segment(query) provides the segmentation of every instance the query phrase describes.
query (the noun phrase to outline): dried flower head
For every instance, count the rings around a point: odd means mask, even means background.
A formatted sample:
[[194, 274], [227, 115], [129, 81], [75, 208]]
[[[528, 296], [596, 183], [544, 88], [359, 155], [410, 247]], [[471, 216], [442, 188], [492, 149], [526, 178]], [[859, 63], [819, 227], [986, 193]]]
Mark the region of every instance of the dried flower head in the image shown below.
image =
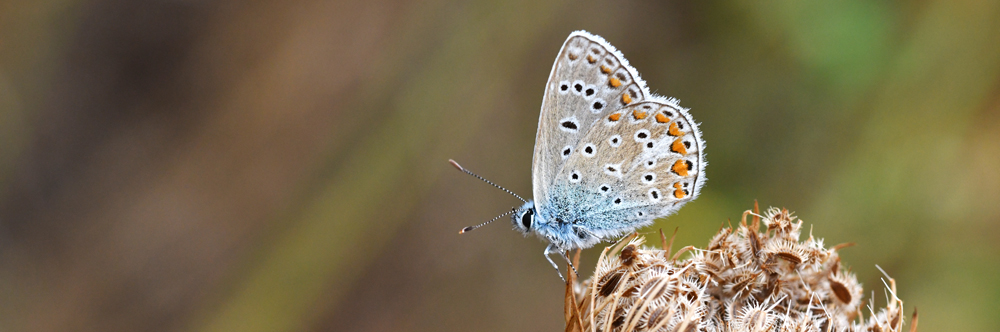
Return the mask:
[[[764, 215], [747, 210], [737, 229], [722, 228], [711, 240], [705, 250], [688, 246], [672, 256], [664, 237], [664, 250], [643, 248], [644, 239], [635, 235], [602, 252], [593, 277], [581, 283], [571, 278], [567, 286], [567, 331], [858, 331], [902, 331], [904, 321], [902, 302], [896, 295], [894, 280], [890, 278], [886, 285], [889, 303], [875, 314], [873, 302], [868, 304], [869, 318], [865, 319], [862, 310], [863, 289], [854, 275], [842, 270], [837, 250], [844, 246], [826, 249], [821, 241], [810, 236], [804, 241], [800, 241], [802, 222], [787, 210], [771, 208]], [[682, 253], [690, 253], [689, 259], [677, 261]], [[916, 331], [916, 312], [910, 331]], [[753, 216], [752, 223], [747, 223], [747, 216]]]

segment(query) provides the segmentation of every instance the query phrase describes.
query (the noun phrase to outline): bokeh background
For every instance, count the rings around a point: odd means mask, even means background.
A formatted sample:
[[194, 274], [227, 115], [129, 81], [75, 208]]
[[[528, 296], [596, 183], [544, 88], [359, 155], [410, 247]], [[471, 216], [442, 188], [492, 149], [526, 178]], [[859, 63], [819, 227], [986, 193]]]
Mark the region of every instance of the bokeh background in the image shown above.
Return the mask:
[[[896, 279], [908, 312], [919, 307], [921, 332], [1000, 330], [1000, 119], [1000, 2], [994, 1], [542, 1], [362, 1], [0, 0], [0, 331], [561, 331], [563, 286], [542, 256], [543, 242], [519, 236], [503, 221], [465, 235], [455, 234], [461, 227], [482, 222], [518, 204], [515, 199], [449, 167], [448, 158], [529, 197], [531, 152], [544, 83], [559, 47], [571, 30], [585, 29], [602, 36], [625, 53], [656, 93], [678, 97], [702, 125], [707, 147], [709, 181], [700, 198], [645, 231], [680, 229], [675, 246], [704, 245], [719, 226], [759, 202], [796, 211], [828, 245], [854, 241], [841, 255], [880, 305], [885, 300], [877, 263]], [[599, 249], [584, 252], [582, 276], [588, 276]]]

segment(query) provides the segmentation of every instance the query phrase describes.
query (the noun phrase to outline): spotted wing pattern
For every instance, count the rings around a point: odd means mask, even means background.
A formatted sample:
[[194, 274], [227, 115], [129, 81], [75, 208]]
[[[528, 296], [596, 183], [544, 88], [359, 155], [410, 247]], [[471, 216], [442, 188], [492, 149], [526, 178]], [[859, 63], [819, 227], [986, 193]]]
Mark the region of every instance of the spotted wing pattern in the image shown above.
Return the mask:
[[582, 225], [600, 238], [615, 236], [652, 223], [653, 219], [666, 216], [678, 210], [683, 204], [696, 198], [704, 181], [703, 173], [705, 164], [702, 152], [703, 145], [698, 128], [686, 110], [678, 106], [675, 100], [653, 96], [649, 101], [630, 104], [609, 112], [579, 140], [554, 178], [552, 196], [546, 209], [557, 212], [565, 222]]
[[563, 165], [576, 150], [579, 142], [596, 123], [614, 111], [650, 98], [647, 88], [636, 72], [616, 49], [601, 38], [583, 31], [578, 31], [571, 34], [562, 47], [553, 67], [545, 89], [534, 151], [532, 172], [533, 192], [536, 206], [546, 206], [551, 193], [549, 189]]

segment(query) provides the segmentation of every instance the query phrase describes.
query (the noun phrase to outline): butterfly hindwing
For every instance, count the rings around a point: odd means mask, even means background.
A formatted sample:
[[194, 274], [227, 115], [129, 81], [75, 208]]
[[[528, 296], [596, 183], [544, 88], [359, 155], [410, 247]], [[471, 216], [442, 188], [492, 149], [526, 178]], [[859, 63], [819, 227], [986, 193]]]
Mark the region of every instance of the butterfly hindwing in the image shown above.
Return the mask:
[[650, 100], [632, 104], [610, 112], [586, 133], [556, 175], [553, 187], [560, 188], [559, 194], [573, 196], [573, 202], [553, 201], [553, 209], [567, 211], [567, 215], [578, 215], [581, 222], [585, 222], [592, 232], [617, 235], [651, 223], [653, 219], [669, 215], [696, 197], [703, 182], [704, 162], [700, 133], [685, 109], [678, 106], [675, 100], [654, 97]]

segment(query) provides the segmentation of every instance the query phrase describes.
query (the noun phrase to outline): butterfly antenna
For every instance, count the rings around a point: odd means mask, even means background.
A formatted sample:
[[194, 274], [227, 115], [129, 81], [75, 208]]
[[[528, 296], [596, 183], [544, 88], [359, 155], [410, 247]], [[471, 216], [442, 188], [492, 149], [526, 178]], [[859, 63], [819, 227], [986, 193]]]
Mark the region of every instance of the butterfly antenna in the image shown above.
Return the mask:
[[509, 211], [490, 220], [481, 224], [474, 226], [470, 226], [466, 227], [459, 231], [459, 234], [464, 234], [462, 233], [468, 232], [486, 225], [492, 222], [501, 218], [509, 215], [517, 211], [517, 209], [512, 207], [511, 211]]
[[527, 201], [518, 195], [509, 190], [490, 181], [484, 178], [465, 169], [452, 159], [448, 159], [450, 163], [459, 170], [464, 172], [485, 182], [510, 194], [517, 198], [523, 202], [527, 203]]

